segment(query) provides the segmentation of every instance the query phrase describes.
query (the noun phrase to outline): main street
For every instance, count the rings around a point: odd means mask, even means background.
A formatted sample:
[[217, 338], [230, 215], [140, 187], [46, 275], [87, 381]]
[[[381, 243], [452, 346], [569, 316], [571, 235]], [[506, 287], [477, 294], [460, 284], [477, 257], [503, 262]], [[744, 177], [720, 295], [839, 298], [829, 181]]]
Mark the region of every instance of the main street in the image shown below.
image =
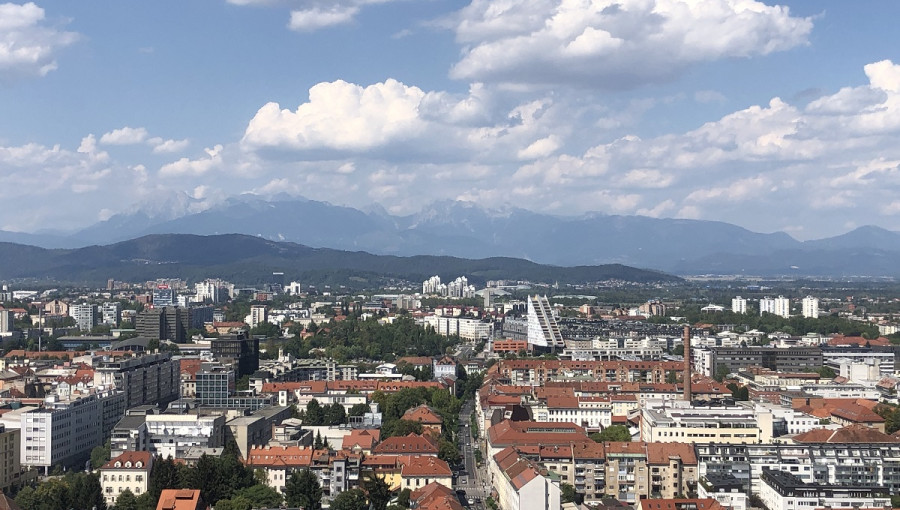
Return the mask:
[[478, 469], [473, 451], [477, 448], [477, 442], [472, 439], [471, 426], [471, 416], [474, 409], [474, 404], [471, 400], [465, 402], [460, 412], [459, 418], [460, 428], [459, 439], [460, 453], [463, 459], [462, 470], [458, 472], [454, 486], [463, 504], [473, 509], [482, 510], [486, 509], [485, 500], [490, 494], [490, 485], [485, 467]]

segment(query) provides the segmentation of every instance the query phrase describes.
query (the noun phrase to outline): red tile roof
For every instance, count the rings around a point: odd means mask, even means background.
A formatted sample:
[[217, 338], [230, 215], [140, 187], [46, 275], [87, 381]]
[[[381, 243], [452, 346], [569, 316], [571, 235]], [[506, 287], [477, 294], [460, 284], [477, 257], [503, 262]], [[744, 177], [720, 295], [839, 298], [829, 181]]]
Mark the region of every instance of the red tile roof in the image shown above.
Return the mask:
[[447, 462], [434, 456], [410, 455], [412, 456], [402, 456], [398, 458], [401, 468], [401, 477], [417, 477], [421, 476], [436, 477], [452, 477], [452, 472]]
[[100, 469], [102, 470], [119, 469], [143, 469], [149, 471], [151, 464], [151, 456], [150, 452], [144, 451], [127, 451], [105, 463]]
[[405, 412], [401, 418], [403, 420], [415, 421], [427, 425], [443, 425], [443, 420], [440, 415], [426, 404], [420, 404], [419, 406], [410, 409]]
[[415, 507], [419, 510], [464, 510], [464, 508], [453, 490], [443, 485], [436, 482], [432, 482], [427, 485], [414, 491], [410, 495], [410, 501], [415, 503]]
[[430, 438], [426, 436], [411, 433], [406, 436], [396, 436], [385, 439], [373, 449], [373, 453], [381, 455], [405, 455], [416, 454], [437, 455], [439, 450], [437, 444]]
[[161, 492], [157, 508], [157, 510], [197, 510], [209, 508], [203, 501], [200, 494], [200, 490], [192, 489], [165, 489]]
[[794, 441], [801, 443], [900, 443], [900, 438], [885, 434], [875, 429], [862, 425], [851, 425], [835, 430], [822, 428], [813, 430], [794, 436]]

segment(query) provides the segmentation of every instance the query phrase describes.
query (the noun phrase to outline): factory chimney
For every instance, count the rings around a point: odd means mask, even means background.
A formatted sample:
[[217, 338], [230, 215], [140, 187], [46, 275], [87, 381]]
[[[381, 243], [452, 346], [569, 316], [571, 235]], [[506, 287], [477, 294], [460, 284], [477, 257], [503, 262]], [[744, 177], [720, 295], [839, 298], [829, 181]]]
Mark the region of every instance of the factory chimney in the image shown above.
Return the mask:
[[690, 346], [691, 334], [691, 327], [687, 324], [684, 328], [683, 336], [684, 356], [684, 372], [683, 376], [684, 394], [684, 400], [689, 402], [692, 400], [691, 377], [692, 373], [691, 368], [691, 350]]

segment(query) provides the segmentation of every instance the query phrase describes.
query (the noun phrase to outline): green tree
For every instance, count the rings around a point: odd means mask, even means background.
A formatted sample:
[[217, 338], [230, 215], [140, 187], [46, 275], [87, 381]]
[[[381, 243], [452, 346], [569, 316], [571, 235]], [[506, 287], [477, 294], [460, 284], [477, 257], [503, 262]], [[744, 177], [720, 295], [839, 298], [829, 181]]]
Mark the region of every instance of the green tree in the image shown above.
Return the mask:
[[461, 461], [461, 457], [458, 445], [441, 437], [438, 443], [439, 450], [438, 455], [439, 458], [452, 465], [457, 464]]
[[322, 489], [317, 476], [308, 469], [294, 471], [286, 482], [285, 487], [285, 499], [288, 505], [292, 507], [301, 507], [307, 510], [321, 510]]
[[94, 447], [91, 452], [90, 461], [92, 469], [97, 469], [101, 467], [110, 460], [111, 444], [108, 439], [104, 445]]
[[560, 484], [561, 496], [561, 503], [574, 503], [576, 496], [576, 491], [574, 486], [570, 484], [564, 482]]
[[[371, 504], [371, 510], [386, 510], [387, 504], [392, 498], [392, 493], [388, 484], [379, 476], [374, 475], [365, 479], [362, 487], [365, 491]], [[408, 502], [408, 494], [407, 496], [407, 504]]]
[[303, 419], [305, 425], [316, 426], [325, 425], [325, 413], [324, 409], [316, 399], [312, 399], [307, 405]]
[[613, 425], [606, 428], [598, 433], [591, 434], [590, 438], [597, 442], [629, 442], [632, 438], [630, 433], [627, 427], [623, 425]]
[[236, 494], [233, 498], [220, 500], [215, 506], [215, 510], [252, 510], [253, 504], [246, 498]]
[[411, 491], [409, 488], [405, 488], [399, 492], [397, 498], [397, 504], [402, 507], [408, 509], [410, 506], [410, 501]]
[[343, 405], [339, 403], [335, 403], [324, 407], [324, 424], [332, 426], [336, 425], [347, 424], [347, 416]]
[[369, 406], [364, 403], [360, 403], [352, 406], [349, 411], [348, 416], [353, 417], [360, 417], [369, 412]]
[[117, 510], [138, 510], [138, 504], [136, 496], [129, 490], [127, 489], [121, 493], [116, 499], [114, 508]]
[[359, 489], [349, 489], [338, 494], [333, 500], [330, 505], [330, 509], [335, 510], [362, 510], [368, 507], [365, 493]]
[[235, 493], [235, 497], [245, 498], [254, 508], [276, 508], [282, 504], [283, 498], [281, 494], [276, 490], [266, 485], [257, 483], [257, 484], [241, 489]]

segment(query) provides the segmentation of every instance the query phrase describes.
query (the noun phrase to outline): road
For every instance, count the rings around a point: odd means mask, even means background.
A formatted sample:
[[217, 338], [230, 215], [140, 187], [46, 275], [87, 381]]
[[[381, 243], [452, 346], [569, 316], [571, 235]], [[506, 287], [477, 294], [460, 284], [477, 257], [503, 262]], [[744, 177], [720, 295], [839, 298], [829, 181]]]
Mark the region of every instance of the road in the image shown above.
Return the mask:
[[[477, 510], [486, 510], [485, 500], [490, 494], [490, 486], [486, 468], [477, 468], [474, 455], [474, 450], [477, 446], [472, 438], [470, 429], [471, 415], [474, 410], [474, 404], [471, 400], [464, 403], [459, 416], [460, 430], [459, 439], [460, 451], [463, 461], [462, 469], [455, 478], [454, 487], [464, 506]], [[474, 504], [468, 505], [468, 497], [475, 500]]]

